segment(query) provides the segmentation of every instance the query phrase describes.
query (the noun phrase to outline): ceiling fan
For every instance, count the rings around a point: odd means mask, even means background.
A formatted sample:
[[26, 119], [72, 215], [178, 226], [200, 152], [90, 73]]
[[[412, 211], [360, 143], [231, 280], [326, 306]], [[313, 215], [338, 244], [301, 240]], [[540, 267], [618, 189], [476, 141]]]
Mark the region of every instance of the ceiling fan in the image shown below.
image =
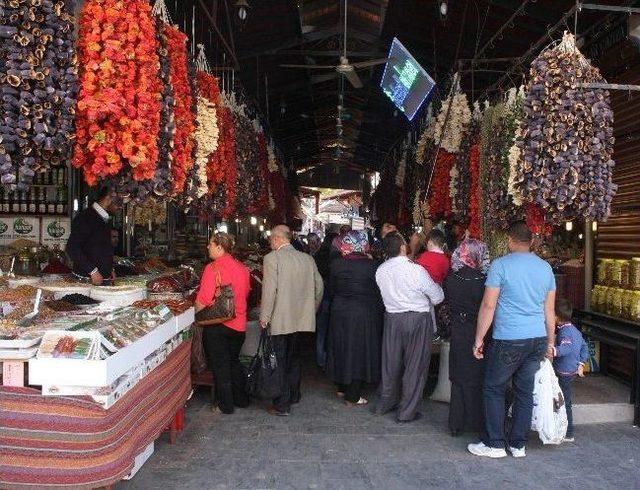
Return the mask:
[[354, 63], [350, 63], [347, 57], [347, 14], [348, 8], [347, 4], [348, 0], [344, 0], [344, 21], [343, 44], [343, 54], [340, 58], [340, 63], [337, 65], [307, 65], [285, 64], [279, 66], [284, 68], [305, 69], [330, 69], [334, 70], [345, 77], [349, 81], [353, 87], [358, 89], [363, 87], [363, 83], [355, 70], [359, 69], [366, 68], [384, 64], [390, 60], [388, 58], [376, 59]]

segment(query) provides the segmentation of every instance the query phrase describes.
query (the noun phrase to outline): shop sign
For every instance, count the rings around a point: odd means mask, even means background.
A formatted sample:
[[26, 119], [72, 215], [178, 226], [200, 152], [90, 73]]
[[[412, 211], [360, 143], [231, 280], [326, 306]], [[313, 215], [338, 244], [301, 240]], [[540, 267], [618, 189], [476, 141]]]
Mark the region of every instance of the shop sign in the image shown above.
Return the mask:
[[23, 239], [33, 241], [39, 243], [40, 239], [40, 235], [39, 218], [27, 217], [10, 217], [0, 218], [0, 244], [8, 244], [18, 239]]
[[45, 217], [44, 216], [42, 226], [42, 241], [43, 245], [51, 246], [58, 244], [63, 249], [65, 247], [70, 234], [71, 223], [69, 218]]

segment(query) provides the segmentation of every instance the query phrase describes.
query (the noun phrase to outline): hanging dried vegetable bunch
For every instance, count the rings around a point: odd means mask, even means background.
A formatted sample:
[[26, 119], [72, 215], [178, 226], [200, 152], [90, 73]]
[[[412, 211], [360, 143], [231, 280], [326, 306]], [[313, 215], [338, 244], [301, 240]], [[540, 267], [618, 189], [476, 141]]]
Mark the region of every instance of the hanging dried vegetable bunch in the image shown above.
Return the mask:
[[196, 184], [196, 196], [198, 199], [204, 197], [208, 192], [208, 181], [207, 168], [210, 156], [217, 149], [218, 143], [218, 131], [216, 109], [214, 104], [204, 97], [197, 96], [197, 126], [195, 134], [196, 150], [195, 166], [197, 175]]
[[454, 87], [451, 94], [443, 101], [442, 106], [436, 120], [434, 130], [434, 140], [436, 145], [440, 144], [441, 148], [452, 154], [458, 153], [464, 136], [467, 132], [472, 119], [472, 115], [466, 94], [460, 92], [456, 77], [454, 80]]
[[398, 188], [403, 189], [405, 184], [405, 180], [407, 167], [407, 151], [406, 146], [402, 151], [398, 167], [395, 178], [395, 183]]
[[235, 127], [232, 111], [228, 107], [226, 97], [221, 97], [222, 104], [219, 108], [218, 115], [218, 122], [220, 134], [218, 148], [213, 157], [217, 160], [217, 165], [220, 170], [219, 175], [221, 179], [213, 198], [213, 208], [220, 213], [222, 217], [228, 218], [235, 214], [236, 210], [237, 192], [236, 184], [237, 176], [237, 163], [236, 150]]
[[511, 144], [507, 154], [507, 158], [509, 165], [508, 192], [515, 206], [521, 207], [524, 203], [524, 199], [519, 188], [516, 187], [516, 181], [518, 176], [519, 168], [521, 161], [521, 151], [516, 141], [521, 137], [521, 123], [523, 115], [524, 98], [525, 98], [524, 86], [521, 85], [515, 94], [510, 90], [510, 96], [512, 100], [508, 105], [511, 109], [513, 119], [510, 125], [515, 127]]
[[450, 186], [451, 170], [455, 161], [455, 155], [450, 153], [444, 149], [440, 149], [434, 164], [433, 175], [429, 191], [429, 205], [432, 216], [437, 218], [442, 217], [449, 217], [452, 211], [450, 193]]
[[149, 198], [134, 207], [134, 222], [136, 225], [145, 226], [150, 223], [155, 224], [164, 224], [167, 218], [166, 203], [157, 201], [153, 198]]
[[173, 183], [173, 195], [179, 195], [184, 191], [186, 182], [194, 165], [194, 134], [196, 127], [195, 107], [196, 103], [192, 82], [194, 78], [190, 78], [190, 71], [193, 71], [187, 50], [188, 37], [175, 27], [165, 23], [162, 28], [166, 37], [170, 64], [170, 77], [173, 89], [175, 102], [174, 111], [175, 129], [171, 159], [172, 163], [171, 168]]
[[485, 112], [481, 130], [480, 152], [481, 208], [483, 236], [487, 236], [492, 230], [499, 230], [506, 229], [510, 222], [520, 217], [520, 211], [516, 209], [508, 192], [509, 165], [507, 155], [515, 133], [514, 118], [509, 106], [505, 102], [489, 107]]
[[604, 83], [603, 77], [576, 48], [574, 36], [566, 32], [561, 43], [541, 53], [532, 64], [526, 91], [524, 114], [517, 143], [522, 152], [520, 167], [515, 186], [522, 194], [526, 200], [538, 204], [544, 211], [548, 222], [556, 224], [578, 217], [604, 221], [610, 215], [610, 205], [618, 187], [612, 183], [614, 163], [612, 159], [614, 141], [609, 92], [605, 90], [579, 87], [580, 83]]
[[254, 198], [260, 194], [260, 182], [258, 165], [257, 146], [257, 141], [252, 122], [248, 118], [240, 109], [234, 116], [236, 143], [237, 176], [235, 185], [237, 189], [237, 196], [236, 207], [238, 213], [243, 214], [248, 213]]
[[452, 204], [452, 212], [457, 219], [463, 222], [467, 222], [469, 215], [469, 207], [471, 179], [469, 164], [470, 153], [472, 144], [477, 138], [477, 130], [479, 126], [479, 121], [473, 119], [462, 141], [460, 150], [456, 156], [455, 163], [450, 172], [450, 196]]
[[469, 188], [469, 231], [472, 238], [482, 238], [481, 228], [480, 199], [479, 195], [480, 191], [480, 152], [479, 143], [476, 141], [471, 147], [469, 155], [469, 175], [470, 179]]
[[80, 88], [76, 121], [77, 135], [73, 165], [83, 170], [85, 179], [91, 185], [119, 173], [124, 165], [128, 165], [135, 180], [153, 179], [158, 159], [158, 138], [160, 123], [162, 84], [159, 73], [158, 41], [155, 33], [156, 23], [149, 4], [142, 0], [88, 0], [84, 5], [80, 18], [78, 53], [80, 68]]
[[163, 21], [157, 16], [156, 21], [156, 35], [158, 43], [158, 53], [160, 61], [160, 68], [159, 73], [162, 85], [160, 123], [158, 138], [158, 160], [154, 175], [151, 179], [136, 181], [132, 174], [132, 169], [126, 166], [114, 177], [108, 181], [116, 197], [123, 202], [137, 205], [147, 201], [152, 198], [161, 198], [170, 194], [172, 188], [171, 175], [171, 149], [173, 145], [173, 138], [175, 131], [173, 90], [170, 79], [170, 68], [167, 49], [167, 40], [163, 30]]
[[257, 167], [255, 171], [259, 179], [259, 193], [253, 197], [253, 201], [252, 212], [257, 212], [263, 210], [267, 206], [270, 210], [269, 193], [269, 169], [267, 143], [266, 139], [260, 127], [261, 131], [256, 133], [258, 143], [257, 148]]
[[53, 166], [66, 165], [70, 157], [74, 138], [74, 118], [76, 107], [78, 63], [74, 45], [74, 19], [70, 12], [74, 9], [70, 1], [39, 0], [27, 2], [14, 0], [0, 2], [0, 89], [2, 97], [0, 101], [0, 184], [15, 186], [22, 191], [32, 184], [35, 173], [47, 170]]

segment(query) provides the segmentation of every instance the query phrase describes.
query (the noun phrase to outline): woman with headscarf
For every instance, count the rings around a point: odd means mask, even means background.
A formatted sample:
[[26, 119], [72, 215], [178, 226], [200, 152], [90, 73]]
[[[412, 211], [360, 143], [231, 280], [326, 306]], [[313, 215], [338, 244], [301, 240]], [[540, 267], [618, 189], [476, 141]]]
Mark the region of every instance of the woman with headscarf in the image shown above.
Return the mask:
[[379, 290], [375, 280], [376, 262], [368, 255], [369, 249], [367, 234], [363, 231], [351, 231], [340, 237], [339, 249], [342, 256], [331, 263], [330, 278], [332, 300], [328, 344], [327, 374], [337, 384], [339, 396], [344, 396], [345, 402], [348, 406], [364, 405], [368, 403], [362, 396], [365, 384], [376, 384], [380, 381], [381, 367], [381, 348], [383, 317], [383, 308]]
[[473, 352], [477, 319], [485, 288], [486, 273], [489, 265], [489, 253], [485, 243], [474, 239], [465, 239], [453, 253], [451, 272], [445, 280], [443, 286], [451, 314], [451, 331], [449, 364], [450, 370], [451, 392], [449, 426], [452, 436], [456, 436], [463, 432], [480, 432], [484, 430], [484, 416], [482, 391], [484, 375], [484, 362], [475, 358]]

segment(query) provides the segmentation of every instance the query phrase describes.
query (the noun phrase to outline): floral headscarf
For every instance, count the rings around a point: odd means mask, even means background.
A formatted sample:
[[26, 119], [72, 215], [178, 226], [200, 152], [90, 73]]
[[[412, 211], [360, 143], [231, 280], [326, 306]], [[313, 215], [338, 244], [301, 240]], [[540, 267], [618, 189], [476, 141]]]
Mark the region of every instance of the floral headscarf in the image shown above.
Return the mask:
[[465, 265], [474, 269], [480, 270], [484, 273], [487, 273], [490, 263], [490, 258], [487, 245], [482, 241], [474, 239], [465, 239], [454, 252], [452, 256], [452, 269], [456, 271], [460, 270]]
[[369, 252], [369, 246], [367, 233], [363, 231], [358, 231], [352, 230], [345, 234], [338, 237], [339, 240], [338, 247], [343, 257], [352, 254], [365, 254]]

